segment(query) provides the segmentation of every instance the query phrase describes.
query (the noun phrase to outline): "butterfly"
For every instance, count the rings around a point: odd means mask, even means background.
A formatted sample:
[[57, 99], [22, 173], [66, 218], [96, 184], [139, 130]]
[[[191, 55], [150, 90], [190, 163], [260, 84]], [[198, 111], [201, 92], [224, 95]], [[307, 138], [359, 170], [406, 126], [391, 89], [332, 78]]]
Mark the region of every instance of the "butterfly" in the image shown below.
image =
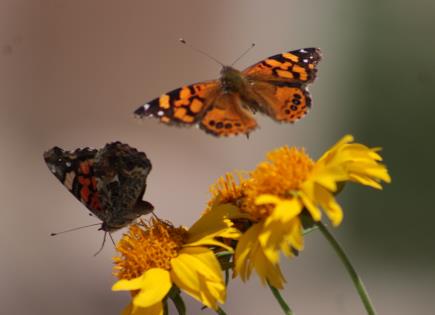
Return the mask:
[[142, 215], [152, 212], [154, 208], [152, 204], [141, 199], [146, 189], [146, 179], [152, 167], [151, 163], [145, 154], [125, 144], [118, 142], [114, 142], [105, 145], [105, 147], [99, 150], [86, 148], [76, 150], [72, 152], [66, 151], [58, 147], [54, 147], [44, 153], [44, 159], [48, 167], [60, 182], [83, 204], [97, 217], [102, 221], [100, 230], [110, 233], [126, 226]]
[[274, 55], [253, 65], [242, 71], [236, 69], [230, 66], [222, 66], [219, 80], [206, 81], [184, 86], [167, 93], [136, 109], [135, 114], [139, 117], [156, 117], [163, 123], [170, 125], [196, 125], [206, 132], [216, 136], [227, 136], [241, 134], [247, 135], [257, 127], [257, 123], [251, 113], [261, 112], [278, 122], [287, 122], [292, 123], [305, 116], [311, 105], [311, 98], [306, 86], [315, 80], [317, 71], [316, 67], [321, 59], [321, 51], [316, 48], [305, 48]]

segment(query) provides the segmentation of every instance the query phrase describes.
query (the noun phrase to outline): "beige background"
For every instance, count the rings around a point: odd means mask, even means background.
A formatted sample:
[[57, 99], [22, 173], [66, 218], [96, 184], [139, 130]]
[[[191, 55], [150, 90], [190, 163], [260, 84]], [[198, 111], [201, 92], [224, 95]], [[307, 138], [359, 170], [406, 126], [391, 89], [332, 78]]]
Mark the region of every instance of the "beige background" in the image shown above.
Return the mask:
[[[155, 205], [160, 216], [179, 224], [190, 225], [202, 210], [208, 198], [208, 187], [220, 174], [235, 169], [251, 169], [263, 158], [266, 151], [284, 144], [303, 146], [316, 158], [345, 133], [353, 133], [359, 140], [374, 146], [382, 145], [395, 182], [381, 193], [358, 187], [347, 190], [341, 200], [347, 214], [343, 226], [336, 232], [364, 279], [380, 315], [433, 314], [435, 289], [433, 207], [433, 113], [435, 4], [431, 1], [316, 1], [312, 0], [230, 1], [187, 0], [183, 1], [108, 1], [0, 0], [0, 244], [0, 313], [9, 315], [86, 314], [117, 314], [128, 301], [128, 295], [109, 291], [114, 279], [111, 275], [113, 249], [109, 244], [97, 258], [92, 256], [101, 244], [103, 234], [92, 229], [51, 238], [49, 232], [94, 223], [85, 210], [50, 173], [43, 162], [42, 152], [56, 145], [69, 149], [86, 146], [100, 147], [109, 141], [120, 140], [145, 151], [154, 164], [145, 198]], [[311, 89], [314, 100], [311, 114], [295, 125], [279, 125], [264, 117], [258, 117], [261, 127], [248, 140], [244, 137], [217, 139], [195, 129], [169, 128], [151, 120], [141, 122], [133, 118], [132, 113], [136, 106], [180, 85], [216, 77], [220, 69], [214, 62], [177, 43], [180, 36], [228, 64], [254, 41], [258, 46], [236, 65], [243, 68], [267, 56], [288, 50], [316, 46], [325, 51], [318, 79]], [[283, 265], [288, 283], [283, 293], [297, 314], [365, 314], [347, 275], [327, 244], [318, 233], [307, 236], [306, 249], [298, 259]], [[270, 292], [255, 279], [246, 285], [231, 281], [226, 308], [227, 314], [282, 314]], [[212, 314], [195, 303], [187, 298], [190, 314]]]

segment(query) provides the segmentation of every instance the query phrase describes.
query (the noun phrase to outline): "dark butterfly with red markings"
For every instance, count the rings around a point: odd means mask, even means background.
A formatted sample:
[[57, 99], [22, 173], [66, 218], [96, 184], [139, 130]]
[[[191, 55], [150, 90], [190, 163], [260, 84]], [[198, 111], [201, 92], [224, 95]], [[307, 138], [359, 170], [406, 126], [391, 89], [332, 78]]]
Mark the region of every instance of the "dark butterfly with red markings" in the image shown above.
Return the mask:
[[275, 55], [263, 60], [244, 70], [240, 71], [230, 66], [223, 66], [218, 80], [207, 81], [181, 87], [159, 97], [136, 109], [135, 114], [140, 117], [156, 117], [163, 123], [171, 125], [197, 125], [206, 132], [216, 136], [225, 136], [241, 134], [248, 134], [258, 126], [251, 113], [261, 112], [278, 122], [287, 122], [292, 123], [305, 116], [311, 105], [311, 98], [306, 86], [315, 80], [317, 71], [316, 67], [321, 59], [321, 51], [316, 48], [305, 48]]
[[89, 148], [77, 149], [72, 152], [55, 147], [44, 153], [44, 159], [49, 169], [69, 191], [97, 217], [102, 221], [100, 230], [110, 233], [128, 225], [141, 216], [152, 212], [154, 208], [152, 204], [142, 199], [146, 189], [146, 183], [147, 177], [152, 167], [151, 163], [146, 154], [120, 142], [113, 142], [98, 150]]

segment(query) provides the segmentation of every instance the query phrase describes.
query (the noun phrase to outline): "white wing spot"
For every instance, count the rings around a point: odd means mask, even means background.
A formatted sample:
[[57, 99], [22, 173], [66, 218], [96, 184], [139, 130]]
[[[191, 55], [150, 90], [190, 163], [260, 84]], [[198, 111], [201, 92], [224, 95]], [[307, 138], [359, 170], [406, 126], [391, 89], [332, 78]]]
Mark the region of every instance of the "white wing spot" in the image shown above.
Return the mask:
[[304, 49], [300, 49], [299, 52], [304, 53], [308, 52]]
[[146, 104], [144, 105], [143, 106], [143, 107], [145, 111], [149, 109], [150, 108], [150, 104]]
[[158, 117], [159, 116], [163, 116], [164, 114], [165, 113], [161, 110], [157, 112]]
[[308, 63], [308, 59], [303, 59], [303, 61], [304, 63]]

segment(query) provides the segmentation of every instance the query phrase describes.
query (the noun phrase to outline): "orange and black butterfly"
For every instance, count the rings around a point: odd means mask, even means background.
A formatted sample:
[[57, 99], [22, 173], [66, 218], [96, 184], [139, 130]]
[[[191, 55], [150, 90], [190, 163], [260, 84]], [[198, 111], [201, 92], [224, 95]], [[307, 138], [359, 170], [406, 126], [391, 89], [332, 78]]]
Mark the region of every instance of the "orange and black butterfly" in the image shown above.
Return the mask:
[[320, 49], [314, 48], [306, 48], [275, 55], [263, 60], [244, 70], [240, 71], [230, 66], [223, 66], [218, 80], [207, 81], [181, 87], [159, 97], [135, 110], [135, 114], [140, 117], [157, 117], [161, 122], [171, 125], [197, 125], [206, 132], [216, 136], [227, 136], [241, 134], [248, 134], [257, 127], [257, 123], [251, 114], [258, 111], [267, 115], [278, 122], [287, 122], [292, 123], [305, 116], [311, 105], [311, 98], [306, 86], [315, 80], [317, 71], [316, 67], [321, 59]]

